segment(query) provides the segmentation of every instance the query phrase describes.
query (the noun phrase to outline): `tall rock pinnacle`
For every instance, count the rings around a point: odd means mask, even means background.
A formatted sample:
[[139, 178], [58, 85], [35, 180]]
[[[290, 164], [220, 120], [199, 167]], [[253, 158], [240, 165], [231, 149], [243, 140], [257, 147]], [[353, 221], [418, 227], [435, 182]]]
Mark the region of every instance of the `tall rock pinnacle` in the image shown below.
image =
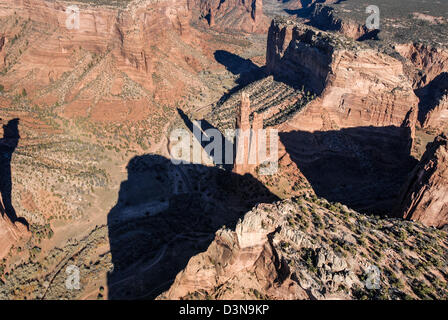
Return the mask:
[[252, 128], [249, 120], [250, 114], [250, 99], [247, 93], [243, 92], [241, 98], [241, 103], [238, 111], [236, 123], [237, 134], [236, 145], [236, 154], [233, 172], [240, 174], [253, 173], [260, 161], [258, 154], [258, 148], [259, 130], [263, 128], [263, 118], [261, 114], [256, 113], [254, 114]]

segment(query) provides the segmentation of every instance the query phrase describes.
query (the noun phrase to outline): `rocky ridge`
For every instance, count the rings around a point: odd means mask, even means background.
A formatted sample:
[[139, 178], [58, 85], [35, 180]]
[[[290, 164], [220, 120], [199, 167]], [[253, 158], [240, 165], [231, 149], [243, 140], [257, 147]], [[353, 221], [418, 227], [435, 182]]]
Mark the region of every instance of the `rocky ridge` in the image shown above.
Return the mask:
[[228, 30], [250, 32], [265, 33], [269, 25], [269, 20], [263, 13], [263, 0], [252, 0], [248, 1], [240, 0], [193, 0], [199, 8], [200, 12], [199, 18], [205, 19], [210, 26], [224, 30]]
[[445, 299], [448, 293], [446, 283], [439, 275], [447, 273], [447, 246], [446, 233], [414, 223], [393, 219], [379, 219], [362, 215], [339, 204], [332, 204], [322, 199], [306, 196], [274, 203], [258, 205], [245, 215], [233, 230], [223, 228], [216, 233], [215, 239], [206, 251], [192, 258], [184, 270], [178, 274], [170, 289], [158, 297], [158, 299], [408, 299]]
[[358, 126], [386, 126], [407, 127], [410, 133], [415, 125], [417, 113], [418, 100], [413, 91], [411, 82], [405, 75], [402, 64], [399, 60], [342, 36], [320, 31], [289, 20], [283, 21], [275, 19], [271, 26], [268, 38], [267, 61], [267, 67], [268, 71], [280, 77], [285, 77], [291, 81], [295, 77], [312, 91], [317, 94], [317, 98], [308, 105], [288, 123], [295, 125], [303, 130], [325, 130]]
[[[83, 0], [75, 2], [34, 0], [16, 1], [0, 1], [0, 104], [1, 118], [5, 120], [20, 118], [18, 145], [11, 157], [12, 203], [18, 215], [25, 217], [30, 224], [30, 234], [23, 232], [20, 224], [13, 223], [2, 214], [0, 225], [1, 242], [0, 253], [0, 286], [9, 275], [10, 285], [1, 288], [2, 297], [30, 297], [29, 291], [13, 289], [34, 281], [40, 275], [23, 271], [37, 269], [48, 252], [64, 245], [68, 237], [76, 237], [98, 225], [106, 223], [107, 212], [114, 204], [120, 183], [124, 178], [126, 164], [133, 154], [144, 154], [150, 150], [160, 153], [165, 152], [165, 135], [175, 120], [175, 106], [184, 103], [202, 107], [208, 103], [208, 99], [218, 99], [227, 86], [232, 86], [235, 77], [215, 60], [214, 52], [224, 46], [228, 50], [249, 51], [248, 56], [262, 55], [264, 50], [252, 49], [250, 35], [218, 32], [201, 24], [195, 15], [199, 9], [192, 1], [154, 0], [123, 1]], [[80, 8], [80, 29], [68, 29], [66, 7], [74, 4]], [[251, 21], [251, 12], [242, 11], [242, 19], [246, 14]], [[20, 241], [20, 236], [32, 238]], [[21, 280], [14, 281], [13, 273]]]

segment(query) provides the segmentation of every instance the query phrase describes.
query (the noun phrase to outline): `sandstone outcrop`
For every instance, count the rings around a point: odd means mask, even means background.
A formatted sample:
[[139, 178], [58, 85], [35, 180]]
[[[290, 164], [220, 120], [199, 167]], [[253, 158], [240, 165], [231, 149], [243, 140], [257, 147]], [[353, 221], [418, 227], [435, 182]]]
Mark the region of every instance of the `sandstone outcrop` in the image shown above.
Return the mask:
[[[266, 70], [270, 75], [245, 87], [244, 91], [249, 94], [251, 102], [250, 114], [262, 114], [265, 126], [279, 129], [281, 146], [308, 180], [316, 193], [332, 201], [339, 201], [361, 211], [386, 213], [391, 211], [399, 194], [399, 190], [416, 163], [410, 156], [417, 119], [419, 101], [413, 90], [412, 81], [405, 72], [402, 61], [337, 33], [326, 32], [286, 19], [274, 19], [268, 34]], [[224, 102], [216, 105], [210, 117], [213, 124], [221, 129], [235, 128], [234, 116], [237, 112], [239, 103], [239, 92]]]
[[392, 211], [400, 187], [415, 164], [409, 155], [415, 135], [419, 101], [413, 90], [412, 83], [406, 74], [401, 61], [336, 33], [329, 33], [288, 21], [274, 20], [268, 35], [267, 70], [276, 78], [297, 87], [303, 86], [311, 100], [300, 107], [289, 119], [277, 125], [282, 142], [293, 160], [311, 183], [318, 195], [346, 204], [358, 210], [386, 213]]
[[263, 0], [251, 0], [247, 1], [243, 0], [194, 0], [199, 7], [200, 11], [200, 16], [206, 19], [211, 27], [214, 26], [221, 29], [233, 30], [247, 32], [265, 33], [269, 26], [269, 20], [263, 13]]
[[233, 171], [238, 174], [243, 175], [247, 173], [253, 173], [257, 166], [260, 164], [259, 154], [259, 139], [261, 139], [259, 130], [263, 130], [263, 119], [261, 115], [257, 113], [254, 113], [252, 127], [249, 120], [250, 112], [250, 98], [244, 91], [241, 96], [241, 103], [238, 111], [236, 123], [236, 129], [239, 131], [235, 141], [236, 149], [235, 161]]
[[[411, 273], [400, 271], [400, 266], [408, 266], [401, 269], [413, 268], [409, 261], [423, 257], [425, 253], [415, 253], [409, 254], [400, 250], [403, 241], [409, 242], [413, 240], [399, 240], [403, 233], [418, 234], [426, 238], [434, 236], [437, 243], [442, 243], [445, 248], [448, 242], [442, 233], [439, 237], [436, 230], [396, 220], [378, 220], [364, 216], [338, 204], [329, 204], [326, 200], [299, 198], [270, 204], [260, 204], [247, 213], [234, 230], [223, 228], [216, 233], [215, 239], [206, 251], [191, 258], [185, 269], [178, 274], [170, 289], [158, 297], [158, 299], [370, 299], [381, 295], [390, 299], [401, 299], [406, 296], [421, 299], [425, 297], [417, 288], [424, 284]], [[442, 251], [438, 251], [427, 267], [432, 270], [443, 269], [437, 261], [447, 261]], [[377, 244], [390, 243], [391, 247], [383, 251]], [[383, 259], [375, 258], [377, 248]], [[393, 272], [387, 261], [394, 261]], [[396, 285], [399, 278], [400, 290]], [[386, 268], [391, 271], [383, 272]], [[375, 261], [375, 265], [368, 261]], [[391, 286], [395, 290], [388, 290]]]
[[[353, 39], [362, 40], [377, 39], [366, 43], [377, 51], [385, 52], [402, 61], [404, 68], [404, 73], [411, 81], [417, 95], [420, 100], [418, 122], [424, 129], [434, 130], [439, 133], [447, 129], [444, 118], [445, 109], [444, 102], [436, 92], [431, 92], [437, 77], [448, 71], [448, 52], [447, 47], [448, 41], [444, 32], [436, 32], [441, 25], [447, 26], [448, 22], [443, 14], [448, 8], [444, 3], [442, 7], [431, 6], [427, 7], [427, 15], [411, 11], [412, 6], [398, 10], [395, 4], [382, 1], [376, 4], [381, 10], [381, 21], [379, 30], [369, 30], [365, 24], [366, 15], [360, 14], [359, 5], [354, 1], [339, 2], [341, 1], [303, 2], [299, 1], [298, 8], [309, 9], [305, 15], [309, 24], [322, 30], [335, 31]], [[415, 24], [416, 19], [425, 21], [425, 23]], [[404, 59], [398, 56], [398, 52]]]
[[[404, 133], [410, 138], [417, 119], [418, 98], [414, 93], [411, 81], [404, 72], [402, 62], [386, 54], [377, 51], [368, 46], [338, 34], [326, 32], [289, 20], [278, 18], [273, 21], [268, 33], [266, 72], [272, 75], [248, 85], [245, 89], [251, 97], [251, 113], [255, 112], [262, 113], [267, 124], [271, 126], [279, 125], [287, 120], [288, 124], [307, 131], [324, 130], [362, 126], [373, 126], [378, 127], [391, 126], [402, 127]], [[239, 102], [239, 93], [217, 106], [212, 113], [222, 128], [235, 128], [235, 121], [229, 117], [229, 110], [236, 112]]]
[[395, 46], [396, 51], [410, 62], [414, 68], [412, 75], [413, 79], [413, 87], [416, 89], [422, 88], [426, 86], [438, 76], [444, 72], [448, 72], [448, 49], [441, 47], [436, 47], [421, 43], [413, 43], [411, 44], [400, 44]]
[[[421, 1], [397, 1], [393, 2], [386, 0], [379, 0], [374, 3], [369, 3], [368, 1], [346, 0], [344, 1], [301, 1], [306, 4], [313, 3], [309, 15], [310, 23], [324, 30], [332, 30], [337, 31], [361, 40], [375, 39], [375, 41], [369, 44], [373, 46], [379, 45], [389, 45], [393, 46], [398, 43], [404, 44], [411, 43], [425, 43], [433, 45], [448, 43], [448, 39], [447, 35], [444, 31], [448, 25], [447, 13], [448, 7], [448, 3], [428, 3], [423, 7]], [[367, 9], [370, 5], [374, 5], [378, 7], [379, 11], [379, 29], [367, 30], [366, 25], [368, 17], [373, 18]], [[361, 37], [355, 31], [366, 31]], [[343, 26], [353, 26], [347, 29]], [[303, 9], [301, 13], [307, 13]]]
[[408, 44], [396, 45], [395, 50], [406, 59], [405, 64], [408, 73], [413, 80], [413, 86], [417, 95], [420, 99], [418, 121], [422, 128], [441, 133], [448, 129], [447, 116], [448, 118], [448, 107], [446, 102], [448, 90], [448, 48], [441, 46], [432, 46], [421, 43], [416, 43], [412, 44]]
[[373, 126], [377, 127], [388, 126], [403, 127], [403, 132], [409, 131], [410, 137], [416, 123], [418, 100], [413, 91], [412, 84], [404, 73], [402, 63], [398, 60], [342, 36], [327, 33], [289, 21], [281, 21], [277, 20], [272, 23], [268, 36], [267, 65], [268, 71], [279, 77], [287, 77], [291, 82], [295, 80], [304, 85], [311, 91], [317, 94], [317, 98], [309, 104], [287, 124], [307, 131], [320, 130], [326, 130], [359, 126]]
[[422, 89], [423, 93], [421, 101], [422, 109], [420, 113], [421, 123], [422, 127], [437, 132], [438, 134], [448, 130], [448, 72], [444, 72], [435, 79], [424, 89]]
[[[156, 101], [163, 101], [169, 94], [172, 99], [175, 91], [180, 95], [184, 87], [180, 80], [196, 72], [187, 60], [177, 58], [184, 56], [185, 49], [172, 44], [184, 44], [188, 46], [196, 43], [195, 34], [190, 28], [191, 14], [186, 1], [143, 1], [130, 3], [128, 7], [79, 5], [79, 28], [66, 28], [67, 15], [64, 10], [68, 4], [64, 2], [49, 2], [42, 0], [19, 1], [13, 7], [9, 1], [0, 1], [0, 14], [1, 36], [7, 40], [2, 50], [8, 52], [2, 61], [5, 74], [2, 78], [2, 84], [11, 92], [21, 92], [24, 87], [30, 99], [37, 105], [64, 105], [62, 112], [66, 117], [71, 117], [74, 111], [82, 113], [90, 110], [105, 115], [104, 110], [108, 109], [110, 102], [117, 99], [132, 101], [142, 110], [139, 117], [144, 118]], [[165, 82], [156, 81], [160, 65], [164, 65]], [[117, 87], [117, 80], [121, 79], [125, 79], [121, 87]], [[161, 54], [156, 52], [170, 52], [161, 59]], [[156, 92], [149, 95], [147, 91]]]
[[398, 207], [395, 212], [397, 216], [412, 220], [417, 221], [429, 226], [442, 227], [448, 223], [448, 139], [446, 134], [441, 134], [432, 143], [428, 144], [427, 149], [420, 162], [411, 174], [409, 179], [403, 189], [402, 195], [400, 199]]

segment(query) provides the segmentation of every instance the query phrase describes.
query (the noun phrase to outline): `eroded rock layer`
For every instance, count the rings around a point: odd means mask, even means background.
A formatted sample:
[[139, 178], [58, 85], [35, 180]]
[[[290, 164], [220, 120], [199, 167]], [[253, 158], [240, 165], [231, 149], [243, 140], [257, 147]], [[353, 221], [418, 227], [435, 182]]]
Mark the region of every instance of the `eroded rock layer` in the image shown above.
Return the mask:
[[[360, 37], [358, 31], [366, 31], [359, 40], [375, 40], [380, 45], [402, 43], [425, 43], [433, 45], [447, 44], [448, 40], [447, 28], [448, 24], [448, 4], [444, 2], [424, 2], [420, 0], [393, 1], [385, 0], [377, 0], [374, 4], [368, 0], [346, 0], [344, 1], [300, 1], [304, 3], [312, 3], [308, 17], [311, 23], [324, 30], [335, 30], [356, 38]], [[379, 29], [366, 29], [367, 21], [372, 22], [377, 20]], [[376, 7], [378, 15], [373, 15], [372, 6]], [[308, 13], [302, 10], [301, 15]]]
[[[220, 6], [215, 22], [220, 25], [219, 15], [231, 20], [228, 24], [237, 30], [256, 31], [258, 25], [264, 22], [267, 27], [260, 2], [231, 1], [219, 2], [175, 0], [152, 1], [130, 1], [116, 4], [93, 6], [88, 2], [79, 3], [79, 27], [68, 21], [66, 9], [71, 3], [60, 1], [33, 0], [17, 1], [12, 5], [10, 1], [2, 0], [0, 4], [0, 68], [2, 72], [1, 82], [7, 92], [21, 94], [24, 88], [34, 104], [63, 106], [60, 111], [66, 118], [81, 117], [110, 121], [140, 120], [155, 112], [163, 113], [153, 108], [158, 103], [170, 104], [188, 94], [190, 89], [200, 90], [205, 86], [198, 78], [198, 72], [210, 66], [213, 55], [203, 50], [203, 40], [208, 36], [190, 26], [198, 18], [196, 13], [208, 3], [209, 7]], [[113, 106], [116, 112], [111, 113], [106, 112]]]
[[[187, 47], [194, 42], [194, 32], [188, 28], [192, 12], [188, 11], [187, 1], [145, 1], [131, 4], [126, 8], [112, 6], [95, 7], [79, 3], [79, 27], [68, 28], [66, 22], [68, 17], [65, 11], [68, 4], [64, 2], [49, 2], [41, 0], [18, 1], [13, 7], [8, 0], [0, 2], [0, 14], [2, 29], [1, 35], [5, 38], [4, 57], [1, 62], [5, 76], [1, 79], [5, 89], [11, 92], [26, 90], [30, 99], [37, 104], [53, 104], [64, 105], [62, 112], [66, 117], [87, 116], [98, 119], [107, 119], [106, 111], [112, 103], [117, 110], [108, 116], [116, 118], [108, 120], [124, 120], [142, 118], [148, 113], [155, 100], [164, 100], [165, 95], [175, 87], [181, 93], [183, 86], [179, 80], [195, 71], [186, 59], [180, 59], [182, 66], [173, 67], [175, 57], [183, 56], [181, 46], [173, 46], [169, 43], [181, 43]], [[156, 82], [159, 64], [165, 65], [166, 81], [162, 86]], [[169, 53], [162, 63], [158, 57], [159, 50]], [[155, 95], [147, 94], [157, 88], [161, 89]], [[127, 106], [123, 100], [132, 101]], [[167, 75], [177, 73], [173, 78]]]
[[[392, 210], [401, 186], [415, 163], [410, 154], [415, 131], [419, 101], [413, 90], [412, 81], [405, 71], [402, 61], [337, 33], [324, 32], [291, 20], [278, 18], [273, 21], [268, 35], [266, 72], [270, 75], [245, 87], [244, 91], [249, 94], [251, 102], [251, 116], [262, 113], [265, 127], [275, 127], [279, 129], [281, 143], [291, 159], [308, 180], [318, 195], [333, 201], [339, 201], [358, 210], [386, 213]], [[235, 128], [234, 116], [239, 102], [239, 93], [216, 105], [210, 116], [212, 122], [221, 129]]]
[[442, 134], [427, 146], [427, 150], [418, 165], [411, 174], [409, 179], [403, 190], [399, 205], [396, 211], [397, 216], [412, 220], [417, 221], [429, 226], [442, 227], [448, 223], [448, 139], [446, 134]]

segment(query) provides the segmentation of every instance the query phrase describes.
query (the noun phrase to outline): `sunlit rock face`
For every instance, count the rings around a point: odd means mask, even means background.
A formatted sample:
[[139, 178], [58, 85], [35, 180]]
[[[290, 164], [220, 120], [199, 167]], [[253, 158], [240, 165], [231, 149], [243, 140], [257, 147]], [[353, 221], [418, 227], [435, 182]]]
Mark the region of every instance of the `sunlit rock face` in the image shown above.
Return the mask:
[[267, 31], [269, 24], [269, 20], [263, 13], [263, 0], [251, 0], [247, 1], [243, 0], [191, 0], [195, 5], [199, 7], [200, 13], [200, 17], [204, 18], [212, 28], [213, 27], [237, 31], [250, 32], [264, 33]]
[[446, 134], [440, 134], [432, 143], [428, 144], [427, 149], [420, 162], [411, 174], [409, 179], [403, 190], [399, 205], [396, 211], [397, 216], [420, 222], [428, 226], [442, 227], [448, 223], [448, 139]]

